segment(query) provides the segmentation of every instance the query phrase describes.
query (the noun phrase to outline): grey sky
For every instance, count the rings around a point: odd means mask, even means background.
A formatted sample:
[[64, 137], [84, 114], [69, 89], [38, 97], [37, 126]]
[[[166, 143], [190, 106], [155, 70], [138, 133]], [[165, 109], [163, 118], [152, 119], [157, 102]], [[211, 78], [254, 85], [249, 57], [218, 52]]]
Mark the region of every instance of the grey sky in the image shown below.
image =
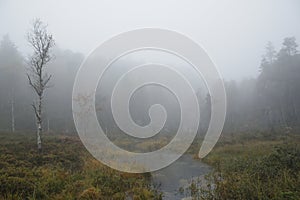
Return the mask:
[[23, 53], [28, 51], [25, 35], [33, 18], [40, 18], [49, 24], [49, 28], [53, 34], [57, 43], [60, 47], [69, 49], [87, 54], [103, 41], [116, 34], [133, 29], [147, 27], [165, 28], [177, 31], [187, 35], [202, 45], [217, 65], [225, 79], [239, 79], [247, 77], [253, 77], [257, 75], [260, 59], [267, 41], [272, 41], [278, 49], [284, 37], [295, 36], [300, 43], [300, 0], [254, 0], [250, 1], [230, 0], [225, 1], [211, 0], [177, 0], [153, 0], [149, 1], [141, 0], [126, 0], [121, 1], [111, 0], [100, 0], [96, 1], [88, 0], [83, 1], [67, 0], [63, 1], [57, 0], [46, 0], [42, 1], [34, 0], [0, 0], [0, 37], [7, 33]]

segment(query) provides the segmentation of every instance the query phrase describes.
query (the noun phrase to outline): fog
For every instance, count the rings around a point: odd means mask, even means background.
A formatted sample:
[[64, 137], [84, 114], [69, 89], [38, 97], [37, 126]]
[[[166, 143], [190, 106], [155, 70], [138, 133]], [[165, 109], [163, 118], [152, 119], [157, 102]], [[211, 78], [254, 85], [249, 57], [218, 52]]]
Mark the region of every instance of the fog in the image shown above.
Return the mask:
[[[85, 57], [104, 41], [117, 34], [134, 29], [146, 27], [153, 27], [173, 30], [187, 36], [200, 44], [217, 66], [225, 82], [228, 103], [226, 121], [224, 130], [228, 132], [255, 129], [272, 129], [277, 126], [296, 126], [299, 122], [300, 104], [298, 91], [299, 83], [299, 53], [297, 49], [297, 43], [300, 37], [300, 28], [298, 24], [300, 17], [300, 3], [296, 1], [253, 1], [249, 2], [231, 1], [222, 2], [212, 1], [202, 1], [176, 2], [170, 1], [156, 2], [126, 1], [126, 3], [113, 1], [42, 1], [18, 1], [0, 1], [0, 36], [1, 40], [0, 51], [0, 111], [0, 129], [9, 130], [14, 122], [19, 130], [32, 130], [35, 126], [34, 116], [30, 105], [35, 100], [34, 91], [29, 87], [26, 75], [28, 56], [33, 53], [25, 37], [32, 27], [33, 20], [37, 18], [48, 24], [47, 29], [53, 36], [56, 44], [53, 50], [54, 59], [48, 64], [46, 71], [53, 76], [50, 82], [52, 87], [45, 93], [45, 107], [43, 128], [48, 130], [70, 132], [75, 132], [72, 114], [72, 90], [76, 74]], [[123, 57], [108, 70], [97, 90], [96, 107], [100, 122], [109, 132], [121, 133], [115, 123], [110, 108], [110, 100], [113, 87], [124, 72], [137, 65], [149, 62], [163, 63], [172, 66], [189, 80], [197, 96], [202, 113], [199, 130], [205, 132], [210, 119], [211, 98], [203, 81], [193, 68], [178, 57], [164, 52], [141, 51]], [[176, 99], [169, 91], [152, 86], [146, 86], [133, 95], [130, 104], [130, 112], [135, 122], [140, 125], [147, 125], [150, 121], [147, 111], [152, 104], [160, 103], [165, 106], [168, 116], [163, 132], [175, 132], [180, 122], [180, 112]], [[267, 41], [272, 41], [266, 50]], [[128, 86], [137, 79], [128, 81]], [[156, 76], [154, 72], [148, 76]], [[15, 115], [13, 121], [11, 115]]]
[[300, 39], [300, 28], [299, 24], [300, 14], [300, 1], [292, 0], [242, 1], [235, 0], [225, 1], [210, 0], [202, 1], [193, 0], [189, 1], [174, 1], [170, 0], [162, 1], [141, 1], [137, 0], [123, 1], [106, 0], [98, 1], [75, 1], [69, 0], [65, 1], [51, 0], [42, 1], [32, 0], [23, 1], [11, 0], [0, 0], [0, 39], [7, 33], [19, 49], [22, 54], [26, 56], [30, 51], [25, 39], [26, 34], [33, 19], [38, 17], [49, 25], [49, 29], [54, 36], [58, 46], [64, 49], [70, 49], [76, 52], [82, 52], [85, 56], [102, 42], [112, 36], [128, 30], [146, 27], [153, 27], [170, 29], [187, 35], [205, 48], [220, 70], [223, 77], [227, 80], [240, 80], [251, 77], [255, 78], [258, 74], [258, 67], [267, 41], [272, 41], [276, 48], [280, 48], [283, 37], [295, 36]]
[[88, 0], [84, 1], [70, 0], [0, 0], [0, 199], [186, 199], [300, 199], [300, 134], [300, 0], [254, 0], [250, 1], [232, 0], [165, 0], [161, 1], [123, 0]]

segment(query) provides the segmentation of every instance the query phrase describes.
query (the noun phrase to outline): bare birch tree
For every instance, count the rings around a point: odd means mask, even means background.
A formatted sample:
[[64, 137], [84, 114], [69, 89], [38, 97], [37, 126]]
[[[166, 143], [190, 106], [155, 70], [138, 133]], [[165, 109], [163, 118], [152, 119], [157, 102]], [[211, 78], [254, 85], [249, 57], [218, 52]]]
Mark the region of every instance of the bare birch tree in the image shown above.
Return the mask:
[[29, 84], [33, 89], [37, 96], [37, 100], [32, 104], [36, 120], [37, 128], [37, 142], [38, 150], [42, 150], [41, 132], [42, 134], [42, 121], [43, 123], [42, 117], [43, 105], [42, 107], [43, 96], [46, 89], [49, 88], [49, 82], [52, 76], [45, 72], [45, 68], [47, 64], [53, 57], [51, 50], [55, 43], [53, 38], [51, 34], [49, 34], [47, 30], [47, 26], [43, 24], [41, 20], [38, 19], [33, 22], [32, 30], [28, 34], [27, 39], [29, 43], [33, 50], [33, 53], [29, 59], [29, 64], [28, 62], [29, 67], [27, 75], [29, 82]]

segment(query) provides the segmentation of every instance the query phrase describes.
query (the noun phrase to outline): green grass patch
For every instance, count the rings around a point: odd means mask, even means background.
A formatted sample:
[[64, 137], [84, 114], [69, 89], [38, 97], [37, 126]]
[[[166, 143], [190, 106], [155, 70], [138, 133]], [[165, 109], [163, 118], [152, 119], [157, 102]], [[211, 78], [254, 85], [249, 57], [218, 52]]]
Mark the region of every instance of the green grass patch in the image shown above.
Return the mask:
[[239, 136], [223, 138], [220, 142], [207, 157], [202, 160], [214, 167], [214, 171], [207, 176], [205, 181], [194, 181], [186, 190], [196, 199], [235, 199], [242, 200], [246, 199], [261, 200], [275, 199], [279, 200], [283, 199], [296, 200], [300, 199], [300, 136], [295, 134], [283, 135], [278, 134], [277, 136], [267, 137], [264, 135], [251, 137]]
[[38, 153], [35, 134], [29, 133], [0, 133], [0, 199], [44, 199], [73, 199], [83, 200], [90, 199], [96, 200], [99, 199], [124, 199], [128, 197], [135, 199], [160, 199], [162, 196], [152, 189], [149, 180], [149, 174], [129, 174], [116, 171], [109, 168], [103, 165], [89, 154], [84, 147], [78, 137], [73, 136], [47, 135], [43, 136], [43, 151]]

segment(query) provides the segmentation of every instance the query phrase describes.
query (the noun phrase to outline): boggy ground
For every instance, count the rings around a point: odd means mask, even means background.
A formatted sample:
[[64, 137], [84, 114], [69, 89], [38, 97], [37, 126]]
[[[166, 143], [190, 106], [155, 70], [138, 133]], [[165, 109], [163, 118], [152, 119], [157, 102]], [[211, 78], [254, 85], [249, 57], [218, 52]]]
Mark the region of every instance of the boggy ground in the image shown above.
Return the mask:
[[92, 157], [84, 148], [78, 137], [72, 136], [50, 135], [43, 135], [43, 149], [41, 153], [37, 151], [35, 134], [31, 133], [0, 133], [0, 199], [44, 199], [73, 199], [84, 200], [91, 199], [95, 200], [118, 199], [161, 199], [161, 195], [152, 189], [149, 179], [150, 174], [132, 174], [122, 173], [111, 169], [103, 165]]
[[275, 133], [261, 133], [261, 132], [246, 134], [240, 134], [222, 138], [217, 145], [209, 155], [202, 161], [214, 167], [214, 171], [207, 176], [205, 184], [200, 181], [195, 181], [191, 183], [189, 187], [185, 188], [182, 192], [185, 192], [194, 199], [229, 200], [235, 199], [240, 200], [272, 200], [280, 200], [285, 199], [292, 200], [296, 200], [300, 199], [300, 135], [297, 133], [286, 133], [283, 131], [278, 131]]

